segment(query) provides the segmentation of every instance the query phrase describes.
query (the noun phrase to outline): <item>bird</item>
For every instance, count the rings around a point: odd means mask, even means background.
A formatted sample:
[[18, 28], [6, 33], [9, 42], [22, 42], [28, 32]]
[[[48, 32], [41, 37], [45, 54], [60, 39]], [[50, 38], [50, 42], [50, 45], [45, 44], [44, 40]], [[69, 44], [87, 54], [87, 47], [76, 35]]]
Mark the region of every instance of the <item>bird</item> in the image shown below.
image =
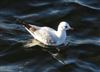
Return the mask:
[[[66, 31], [71, 29], [72, 31], [73, 29], [69, 24], [69, 23], [65, 21], [61, 21], [58, 26], [57, 30], [54, 29], [50, 27], [46, 26], [42, 26], [42, 27], [27, 23], [24, 21], [19, 19], [16, 21], [24, 26], [24, 27], [33, 37], [35, 39], [41, 43], [49, 47], [43, 48], [42, 50], [47, 52], [51, 55], [62, 64], [66, 64], [65, 63], [60, 56], [60, 52], [59, 54], [60, 50], [61, 49], [57, 47], [64, 45], [62, 46], [66, 46], [66, 40], [67, 38], [68, 40]], [[52, 48], [47, 48], [53, 46], [55, 47], [53, 49], [57, 50], [55, 51], [57, 52], [53, 52], [47, 49], [51, 49]], [[42, 47], [44, 47], [43, 45]]]
[[18, 20], [16, 20], [20, 22], [18, 23], [21, 23], [24, 27], [33, 37], [33, 38], [37, 40], [43, 44], [49, 46], [53, 46], [66, 45], [67, 35], [66, 31], [72, 29], [70, 30], [74, 29], [69, 25], [69, 23], [65, 21], [61, 21], [58, 26], [57, 30], [54, 29], [47, 26], [42, 26], [42, 27], [31, 24], [29, 24], [23, 21]]

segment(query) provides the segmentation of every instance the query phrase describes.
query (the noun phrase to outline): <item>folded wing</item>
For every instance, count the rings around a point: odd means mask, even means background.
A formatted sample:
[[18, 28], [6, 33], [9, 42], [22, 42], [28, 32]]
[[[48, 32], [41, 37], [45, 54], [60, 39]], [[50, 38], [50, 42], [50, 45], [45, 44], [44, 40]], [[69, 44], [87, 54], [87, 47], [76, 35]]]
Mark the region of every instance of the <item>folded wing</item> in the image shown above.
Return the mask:
[[47, 30], [47, 29], [43, 27], [44, 28], [41, 28], [33, 33], [34, 34], [34, 38], [35, 38], [41, 42], [47, 45], [55, 45], [57, 42], [57, 36], [53, 33], [55, 32], [49, 32], [52, 30]]

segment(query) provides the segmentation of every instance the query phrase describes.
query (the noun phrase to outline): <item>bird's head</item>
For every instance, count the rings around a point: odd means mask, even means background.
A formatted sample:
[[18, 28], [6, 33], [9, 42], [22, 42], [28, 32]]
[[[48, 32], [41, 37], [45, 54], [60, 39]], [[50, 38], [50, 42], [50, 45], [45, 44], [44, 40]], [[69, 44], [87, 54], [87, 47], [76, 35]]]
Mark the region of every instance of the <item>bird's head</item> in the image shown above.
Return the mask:
[[74, 28], [71, 28], [71, 27], [67, 22], [63, 21], [59, 23], [58, 29], [63, 30], [69, 30]]

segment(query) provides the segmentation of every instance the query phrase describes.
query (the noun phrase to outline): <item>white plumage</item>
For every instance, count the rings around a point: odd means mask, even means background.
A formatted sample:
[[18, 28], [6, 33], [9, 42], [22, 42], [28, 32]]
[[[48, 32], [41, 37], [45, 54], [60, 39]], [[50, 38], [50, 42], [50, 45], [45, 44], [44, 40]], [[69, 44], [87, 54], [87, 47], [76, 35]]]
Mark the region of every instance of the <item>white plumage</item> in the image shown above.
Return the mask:
[[46, 45], [53, 46], [57, 46], [63, 44], [67, 43], [66, 42], [67, 37], [66, 32], [66, 30], [72, 29], [71, 28], [67, 22], [63, 21], [59, 23], [58, 28], [57, 30], [51, 29], [53, 28], [48, 27], [44, 26], [46, 27], [41, 27], [29, 24], [27, 24], [23, 23], [24, 26], [27, 31], [37, 40]]

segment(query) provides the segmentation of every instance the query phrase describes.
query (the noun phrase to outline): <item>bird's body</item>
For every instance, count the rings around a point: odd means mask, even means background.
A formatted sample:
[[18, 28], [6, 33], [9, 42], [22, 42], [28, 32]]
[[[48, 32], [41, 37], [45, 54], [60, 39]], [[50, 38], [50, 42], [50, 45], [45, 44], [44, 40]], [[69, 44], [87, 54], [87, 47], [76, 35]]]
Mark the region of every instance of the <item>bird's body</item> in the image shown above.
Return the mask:
[[[27, 24], [23, 22], [24, 23], [22, 23], [26, 30], [37, 40], [46, 45], [53, 46], [57, 46], [65, 43], [67, 37], [66, 32], [66, 30], [69, 28], [70, 29], [69, 23], [68, 25], [66, 22], [61, 22], [59, 25], [57, 30], [53, 30], [55, 29], [48, 27], [44, 26], [46, 27], [41, 27], [29, 24]], [[69, 27], [67, 29], [64, 27]]]
[[57, 34], [61, 34], [59, 32], [51, 28], [47, 27], [41, 27], [35, 31], [31, 29], [35, 28], [33, 27], [29, 29], [26, 27], [25, 27], [28, 32], [30, 32], [31, 35], [36, 39], [42, 43], [46, 45], [56, 46], [57, 45], [63, 44], [65, 40], [66, 36], [66, 34], [64, 33], [60, 36]]

